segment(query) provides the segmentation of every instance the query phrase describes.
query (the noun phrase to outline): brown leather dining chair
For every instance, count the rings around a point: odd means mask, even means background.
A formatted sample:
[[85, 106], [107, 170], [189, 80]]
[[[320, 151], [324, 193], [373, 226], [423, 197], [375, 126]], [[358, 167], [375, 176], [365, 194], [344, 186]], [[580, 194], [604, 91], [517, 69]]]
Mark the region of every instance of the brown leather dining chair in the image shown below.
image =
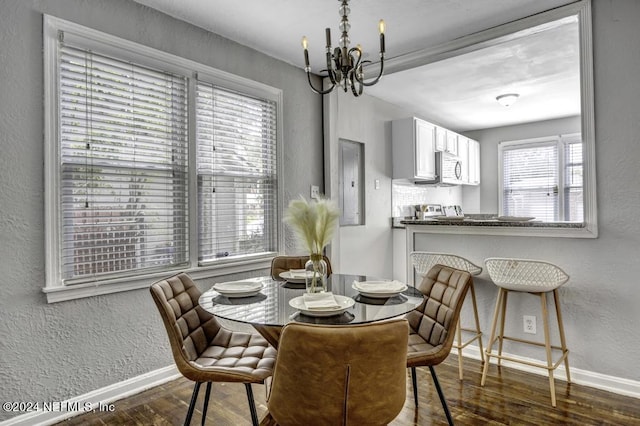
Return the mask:
[[406, 357], [409, 327], [405, 319], [395, 319], [389, 321], [366, 324], [333, 326], [296, 323], [290, 323], [284, 327], [280, 339], [278, 353], [268, 405], [270, 416], [280, 426], [301, 425], [327, 426], [340, 425], [386, 425], [397, 416], [402, 409], [406, 398]]
[[407, 365], [411, 370], [415, 406], [418, 407], [416, 366], [428, 366], [447, 419], [449, 425], [453, 425], [453, 421], [435, 371], [434, 366], [443, 362], [450, 353], [454, 341], [456, 326], [459, 319], [461, 308], [472, 279], [469, 272], [456, 269], [438, 264], [430, 269], [416, 288], [424, 294], [426, 299], [420, 306], [406, 315], [410, 328], [410, 332], [408, 344]]
[[[291, 269], [304, 269], [305, 263], [309, 260], [309, 256], [277, 256], [272, 259], [271, 268], [271, 275], [274, 280], [283, 281], [283, 279], [278, 275], [283, 272], [288, 271]], [[327, 275], [331, 275], [332, 271], [331, 264], [327, 256], [322, 256], [327, 265]]]
[[256, 383], [264, 383], [265, 379], [271, 376], [276, 356], [276, 350], [268, 344], [264, 338], [257, 334], [232, 331], [225, 328], [216, 320], [215, 316], [202, 309], [198, 302], [201, 293], [188, 275], [183, 273], [161, 280], [151, 285], [150, 292], [161, 316], [168, 335], [172, 352], [177, 368], [184, 377], [195, 382], [191, 400], [184, 425], [190, 424], [201, 383], [207, 383], [202, 416], [203, 425], [213, 382], [245, 383], [253, 425], [259, 424], [251, 384]]

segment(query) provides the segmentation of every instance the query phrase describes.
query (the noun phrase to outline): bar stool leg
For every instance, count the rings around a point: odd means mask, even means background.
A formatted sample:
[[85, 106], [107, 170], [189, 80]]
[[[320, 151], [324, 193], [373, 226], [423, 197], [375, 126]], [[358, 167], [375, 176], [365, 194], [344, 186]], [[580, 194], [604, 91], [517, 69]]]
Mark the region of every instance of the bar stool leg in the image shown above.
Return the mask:
[[[504, 335], [507, 301], [509, 290], [505, 289], [500, 289], [503, 293], [502, 302], [502, 314], [501, 319], [500, 330], [498, 338], [499, 339], [498, 354], [500, 356], [502, 356]], [[501, 366], [501, 358], [498, 358], [498, 366]]]
[[554, 289], [553, 292], [555, 305], [560, 337], [562, 353], [565, 358], [565, 366], [567, 382], [571, 383], [569, 366], [568, 353], [565, 336], [562, 317], [560, 305], [560, 302], [558, 289]]
[[556, 408], [555, 386], [554, 382], [553, 367], [549, 330], [548, 311], [547, 306], [546, 293], [539, 293], [541, 304], [543, 321], [544, 335], [547, 364], [551, 397], [552, 406]]
[[[475, 328], [471, 329], [466, 329], [462, 327], [460, 319], [456, 326], [456, 338], [457, 342], [453, 346], [457, 349], [458, 353], [459, 375], [459, 379], [463, 381], [463, 366], [462, 349], [477, 339], [480, 353], [481, 362], [484, 362], [484, 352], [482, 342], [482, 332], [481, 332], [475, 292], [473, 282], [469, 287], [470, 291], [475, 324]], [[471, 332], [473, 333], [473, 337], [464, 342], [462, 332], [464, 331]]]
[[458, 359], [459, 375], [459, 379], [463, 381], [463, 371], [462, 348], [462, 334], [461, 321], [459, 318], [456, 327], [456, 332], [458, 344], [457, 345]]
[[502, 300], [504, 290], [503, 288], [499, 288], [498, 296], [497, 296], [491, 328], [491, 332], [486, 351], [485, 355], [485, 359], [481, 381], [481, 386], [485, 385], [486, 378], [490, 362], [491, 352], [494, 342], [496, 338], [496, 331], [498, 320], [499, 315], [501, 310]]
[[478, 343], [481, 358], [481, 362], [484, 362], [484, 354], [482, 342], [482, 333], [480, 328], [480, 324], [477, 306], [476, 296], [474, 287], [473, 282], [470, 287], [473, 309], [475, 323]]

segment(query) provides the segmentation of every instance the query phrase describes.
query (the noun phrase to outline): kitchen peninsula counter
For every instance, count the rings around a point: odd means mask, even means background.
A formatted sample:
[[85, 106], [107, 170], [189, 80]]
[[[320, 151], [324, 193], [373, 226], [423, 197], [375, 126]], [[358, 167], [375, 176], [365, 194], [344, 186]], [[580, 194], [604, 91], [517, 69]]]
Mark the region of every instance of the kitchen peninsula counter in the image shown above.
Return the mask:
[[431, 227], [506, 227], [513, 228], [513, 227], [522, 228], [584, 228], [583, 223], [575, 222], [545, 222], [533, 220], [525, 221], [501, 220], [497, 219], [481, 218], [477, 219], [473, 218], [466, 218], [462, 220], [458, 219], [454, 219], [448, 220], [443, 218], [441, 219], [426, 219], [422, 220], [416, 219], [409, 219], [401, 220], [399, 223], [406, 226], [411, 225], [423, 225]]

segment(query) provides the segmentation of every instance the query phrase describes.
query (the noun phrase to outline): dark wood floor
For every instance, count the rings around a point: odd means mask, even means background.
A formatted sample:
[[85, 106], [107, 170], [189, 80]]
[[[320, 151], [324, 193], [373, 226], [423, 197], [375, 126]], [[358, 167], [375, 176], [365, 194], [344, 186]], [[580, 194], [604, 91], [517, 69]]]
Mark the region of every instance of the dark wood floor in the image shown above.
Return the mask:
[[[457, 358], [453, 355], [436, 369], [456, 425], [630, 425], [640, 425], [640, 400], [611, 393], [588, 387], [556, 380], [557, 408], [551, 408], [547, 378], [503, 367], [499, 370], [492, 364], [485, 388], [480, 386], [481, 362], [465, 359], [464, 381], [459, 381], [457, 375]], [[183, 423], [194, 384], [184, 379], [179, 379], [114, 403], [116, 411], [112, 413], [91, 413], [64, 421], [59, 425], [179, 425]], [[407, 401], [401, 413], [390, 425], [397, 426], [420, 425], [447, 425], [438, 397], [427, 368], [418, 368], [419, 394], [419, 409], [414, 408], [410, 378], [408, 374]], [[207, 424], [224, 426], [251, 425], [244, 386], [240, 384], [226, 384], [214, 383], [207, 416]], [[256, 385], [254, 391], [259, 417], [263, 418], [266, 412], [265, 393], [264, 386]], [[191, 424], [200, 424], [204, 386]]]

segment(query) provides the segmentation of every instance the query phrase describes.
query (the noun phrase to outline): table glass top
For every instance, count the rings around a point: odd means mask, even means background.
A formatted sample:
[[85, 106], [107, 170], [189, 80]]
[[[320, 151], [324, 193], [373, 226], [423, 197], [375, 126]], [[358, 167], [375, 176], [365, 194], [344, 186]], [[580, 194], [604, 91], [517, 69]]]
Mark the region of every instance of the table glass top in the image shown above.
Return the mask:
[[412, 286], [398, 295], [388, 298], [375, 298], [365, 297], [352, 287], [354, 281], [366, 281], [367, 277], [354, 275], [332, 274], [327, 281], [328, 291], [353, 298], [355, 302], [354, 306], [339, 315], [320, 317], [304, 315], [289, 304], [290, 300], [303, 295], [306, 291], [305, 285], [274, 280], [270, 277], [253, 278], [248, 281], [259, 282], [263, 284], [262, 290], [256, 295], [248, 297], [229, 298], [224, 296], [212, 289], [203, 293], [199, 300], [200, 305], [206, 310], [221, 318], [258, 325], [275, 326], [282, 326], [292, 321], [322, 324], [354, 324], [378, 321], [402, 315], [414, 309], [422, 303], [423, 295]]

